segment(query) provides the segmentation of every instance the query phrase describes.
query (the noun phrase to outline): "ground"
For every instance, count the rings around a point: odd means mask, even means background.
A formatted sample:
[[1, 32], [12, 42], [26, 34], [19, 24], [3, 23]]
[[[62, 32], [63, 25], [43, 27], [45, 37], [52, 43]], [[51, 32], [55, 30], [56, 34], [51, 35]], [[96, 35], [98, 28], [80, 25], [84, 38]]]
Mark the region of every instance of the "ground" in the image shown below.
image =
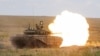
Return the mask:
[[[27, 27], [28, 24], [32, 24], [30, 25], [34, 27], [36, 23], [37, 23], [42, 20], [44, 21], [45, 29], [48, 30], [48, 27], [47, 27], [49, 23], [53, 22], [53, 21], [55, 17], [51, 17], [43, 16], [44, 17], [40, 16], [39, 17], [37, 16], [34, 17], [30, 16], [18, 16], [20, 17], [16, 16], [0, 16], [0, 56], [100, 56], [100, 48], [98, 47], [75, 47], [77, 46], [71, 47], [55, 48], [42, 48], [26, 49], [17, 49], [14, 47], [12, 45], [10, 41], [11, 36], [13, 36], [17, 34], [23, 34], [23, 32]], [[89, 41], [94, 44], [96, 44], [98, 42], [99, 44], [100, 40], [100, 19], [94, 18], [87, 18], [87, 22], [88, 22], [90, 27], [89, 30], [90, 35], [89, 37]]]

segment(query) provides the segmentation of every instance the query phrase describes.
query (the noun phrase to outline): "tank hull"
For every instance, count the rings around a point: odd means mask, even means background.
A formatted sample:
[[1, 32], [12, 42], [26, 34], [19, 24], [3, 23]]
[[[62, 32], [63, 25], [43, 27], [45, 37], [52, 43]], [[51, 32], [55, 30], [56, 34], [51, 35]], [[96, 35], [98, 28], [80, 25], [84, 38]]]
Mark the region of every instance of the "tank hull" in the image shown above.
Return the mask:
[[62, 38], [57, 36], [43, 35], [17, 35], [12, 37], [11, 36], [11, 41], [14, 47], [15, 46], [17, 48], [56, 48], [60, 47], [60, 46], [62, 42]]

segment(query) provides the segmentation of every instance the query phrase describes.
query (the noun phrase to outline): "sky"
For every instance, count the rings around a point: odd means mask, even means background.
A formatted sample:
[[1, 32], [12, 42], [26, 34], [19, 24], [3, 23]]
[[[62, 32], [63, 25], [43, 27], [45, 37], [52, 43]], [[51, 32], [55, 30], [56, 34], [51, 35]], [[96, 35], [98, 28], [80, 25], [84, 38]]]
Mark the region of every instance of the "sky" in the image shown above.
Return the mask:
[[97, 17], [95, 18], [100, 18], [100, 0], [0, 0], [0, 15], [12, 15], [27, 16], [55, 16], [59, 14], [63, 11], [66, 10], [76, 13], [78, 13], [86, 17], [95, 17], [93, 18]]

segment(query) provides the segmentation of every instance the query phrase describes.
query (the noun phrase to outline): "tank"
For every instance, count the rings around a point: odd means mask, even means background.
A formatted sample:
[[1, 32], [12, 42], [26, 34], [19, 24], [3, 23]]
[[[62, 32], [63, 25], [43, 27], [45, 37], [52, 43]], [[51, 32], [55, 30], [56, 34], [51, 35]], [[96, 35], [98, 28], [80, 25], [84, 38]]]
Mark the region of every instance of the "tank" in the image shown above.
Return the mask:
[[52, 33], [49, 31], [44, 30], [43, 27], [44, 29], [43, 22], [44, 21], [40, 21], [38, 25], [37, 23], [35, 26], [35, 29], [30, 26], [30, 23], [27, 28], [23, 33], [24, 34], [18, 34], [14, 36], [11, 37], [11, 42], [14, 47], [19, 48], [56, 48], [60, 47], [60, 46], [62, 42], [62, 38], [58, 36], [52, 36]]

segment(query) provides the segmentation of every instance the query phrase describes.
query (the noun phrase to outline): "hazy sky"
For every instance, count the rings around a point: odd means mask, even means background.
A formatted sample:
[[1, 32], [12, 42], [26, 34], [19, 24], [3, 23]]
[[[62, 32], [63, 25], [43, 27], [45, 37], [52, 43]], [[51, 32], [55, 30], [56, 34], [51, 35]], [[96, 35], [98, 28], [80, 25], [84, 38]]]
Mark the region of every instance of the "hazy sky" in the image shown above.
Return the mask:
[[79, 13], [86, 17], [100, 17], [100, 0], [0, 0], [0, 15], [31, 15], [29, 16], [34, 15], [42, 16], [40, 15], [47, 16], [54, 16], [61, 13], [63, 10], [67, 10], [77, 13]]

